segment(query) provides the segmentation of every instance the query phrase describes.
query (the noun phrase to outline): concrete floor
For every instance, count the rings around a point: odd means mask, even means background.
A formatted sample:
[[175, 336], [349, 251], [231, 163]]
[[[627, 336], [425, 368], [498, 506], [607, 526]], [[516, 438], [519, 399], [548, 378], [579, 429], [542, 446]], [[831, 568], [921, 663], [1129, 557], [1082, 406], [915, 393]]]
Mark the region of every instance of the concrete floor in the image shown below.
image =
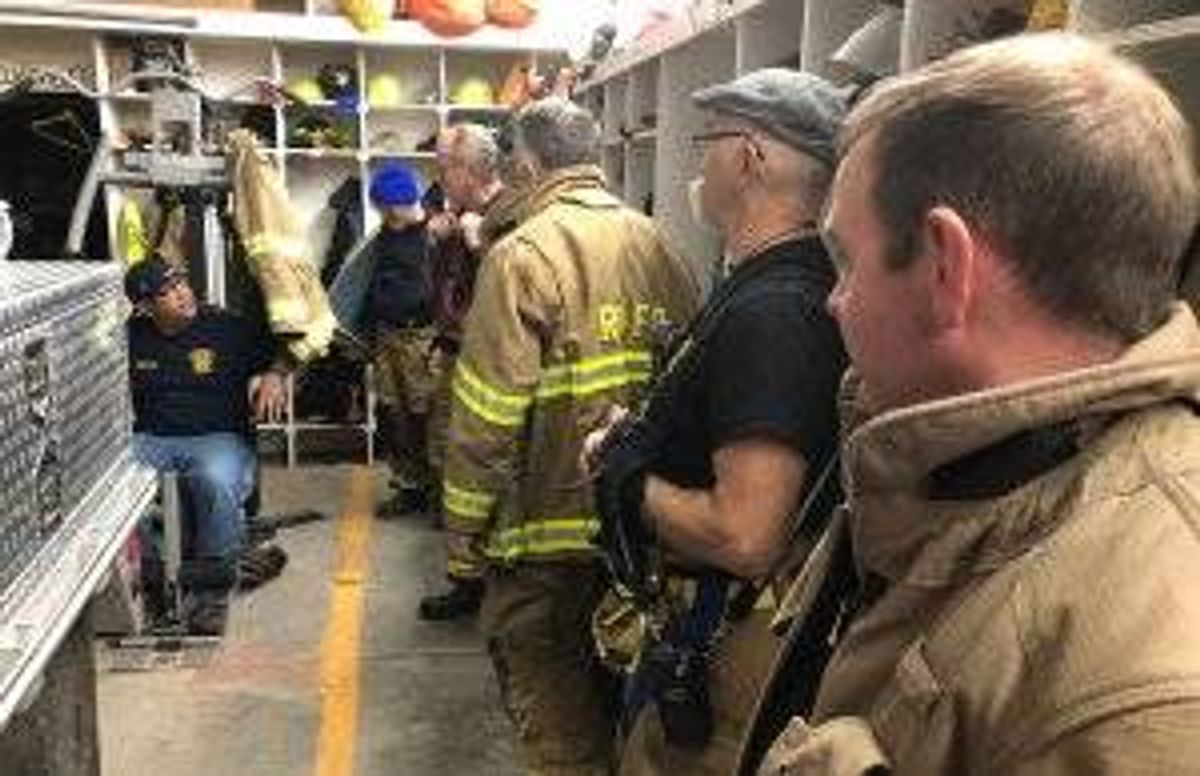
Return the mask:
[[[236, 597], [225, 641], [211, 654], [200, 653], [197, 666], [134, 672], [103, 672], [99, 682], [101, 750], [104, 776], [243, 774], [269, 776], [313, 773], [322, 713], [320, 693], [321, 643], [328, 615], [336, 522], [331, 520], [282, 530], [277, 540], [291, 558], [281, 577], [257, 591]], [[517, 774], [512, 732], [502, 712], [487, 658], [473, 624], [425, 624], [414, 617], [419, 596], [438, 585], [442, 575], [440, 535], [423, 519], [416, 517], [372, 523], [360, 654], [360, 688], [354, 773], [360, 776], [458, 773]], [[264, 510], [268, 512], [312, 507], [336, 516], [346, 509], [351, 466], [309, 465], [291, 471], [273, 466], [264, 470]], [[382, 474], [376, 471], [376, 494], [383, 496]]]

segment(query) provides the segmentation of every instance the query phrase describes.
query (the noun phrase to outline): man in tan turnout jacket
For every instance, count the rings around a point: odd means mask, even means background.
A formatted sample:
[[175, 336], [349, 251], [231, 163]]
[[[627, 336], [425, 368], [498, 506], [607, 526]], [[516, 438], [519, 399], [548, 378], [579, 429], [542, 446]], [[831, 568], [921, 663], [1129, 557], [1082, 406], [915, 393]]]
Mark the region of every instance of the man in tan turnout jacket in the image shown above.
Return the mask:
[[1136, 66], [1078, 38], [1020, 38], [971, 49], [883, 85], [849, 116], [825, 231], [842, 273], [830, 300], [857, 374], [847, 386], [855, 417], [842, 449], [847, 502], [790, 594], [788, 639], [743, 748], [742, 774], [1065, 774], [1149, 776], [1200, 772], [1200, 328], [1189, 308], [1172, 300], [1180, 262], [1197, 222], [1198, 190], [1189, 128], [1159, 86]]
[[564, 100], [550, 99], [526, 106], [514, 119], [513, 185], [519, 198], [505, 207], [517, 216], [517, 227], [493, 245], [482, 264], [453, 381], [453, 403], [444, 485], [450, 576], [471, 575], [486, 567], [481, 623], [530, 773], [563, 774], [606, 773], [612, 735], [590, 651], [589, 618], [602, 589], [602, 573], [591, 541], [598, 527], [581, 458], [583, 433], [599, 424], [614, 403], [633, 401], [650, 378], [655, 331], [687, 320], [697, 307], [698, 288], [686, 263], [668, 251], [650, 221], [606, 193], [595, 159], [599, 131], [588, 113]]

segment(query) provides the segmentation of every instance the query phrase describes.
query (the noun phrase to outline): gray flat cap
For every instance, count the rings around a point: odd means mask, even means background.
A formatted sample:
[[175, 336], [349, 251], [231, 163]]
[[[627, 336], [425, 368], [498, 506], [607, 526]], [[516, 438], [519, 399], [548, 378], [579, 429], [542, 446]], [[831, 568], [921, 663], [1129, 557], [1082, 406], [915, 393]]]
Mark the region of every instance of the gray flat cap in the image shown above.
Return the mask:
[[809, 73], [780, 68], [767, 68], [750, 73], [730, 82], [708, 87], [693, 93], [692, 100], [700, 108], [750, 121], [780, 141], [831, 165], [835, 162], [834, 139], [846, 112], [846, 104], [841, 92], [825, 80]]

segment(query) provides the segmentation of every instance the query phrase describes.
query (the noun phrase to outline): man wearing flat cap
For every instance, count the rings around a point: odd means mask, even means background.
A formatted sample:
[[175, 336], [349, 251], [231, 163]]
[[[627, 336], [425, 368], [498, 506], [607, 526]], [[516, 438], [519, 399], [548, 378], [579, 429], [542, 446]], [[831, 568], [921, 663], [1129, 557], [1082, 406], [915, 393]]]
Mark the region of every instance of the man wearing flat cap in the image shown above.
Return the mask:
[[[836, 278], [816, 228], [833, 172], [834, 137], [845, 108], [838, 91], [815, 75], [768, 68], [693, 94], [694, 103], [708, 113], [705, 127], [694, 138], [702, 152], [701, 175], [690, 191], [696, 218], [719, 232], [727, 271], [674, 350], [647, 406], [592, 436], [593, 465], [603, 489], [611, 472], [623, 472], [619, 492], [635, 492], [644, 526], [677, 562], [662, 609], [668, 612], [652, 660], [644, 646], [640, 666], [653, 666], [663, 655], [686, 654], [700, 659], [699, 686], [667, 688], [634, 672], [632, 698], [645, 698], [640, 707], [626, 708], [628, 731], [621, 758], [621, 774], [728, 773], [735, 762], [739, 738], [777, 645], [769, 631], [770, 605], [759, 583], [803, 558], [835, 499], [829, 488], [814, 488], [830, 465], [835, 447], [835, 396], [846, 359], [837, 329], [823, 306]], [[692, 708], [679, 715], [678, 694], [709, 697], [708, 720]], [[793, 530], [794, 518], [810, 490], [815, 493], [803, 530]]]

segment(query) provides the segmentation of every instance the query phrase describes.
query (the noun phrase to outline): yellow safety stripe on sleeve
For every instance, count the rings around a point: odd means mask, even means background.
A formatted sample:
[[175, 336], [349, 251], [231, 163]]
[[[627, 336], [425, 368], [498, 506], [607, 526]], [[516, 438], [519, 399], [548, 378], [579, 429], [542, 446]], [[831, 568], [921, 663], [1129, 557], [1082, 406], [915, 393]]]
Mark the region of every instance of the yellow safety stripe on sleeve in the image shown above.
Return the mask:
[[446, 567], [447, 571], [450, 575], [460, 579], [467, 578], [476, 578], [482, 575], [482, 570], [478, 563], [462, 561], [454, 558], [448, 558]]
[[[566, 396], [580, 398], [627, 385], [649, 382], [652, 375], [652, 357], [648, 352], [631, 350], [608, 354], [546, 369], [534, 395], [542, 400]], [[456, 368], [453, 393], [471, 412], [489, 423], [504, 427], [514, 427], [520, 425], [533, 397], [504, 391], [487, 383], [464, 363], [460, 361]]]
[[519, 426], [524, 419], [525, 412], [532, 401], [532, 396], [508, 392], [490, 385], [475, 373], [461, 358], [456, 366], [452, 389], [455, 396], [474, 414], [492, 424], [507, 427]]
[[652, 374], [653, 361], [650, 352], [629, 350], [581, 360], [574, 363], [548, 368], [545, 373], [536, 394], [539, 399], [547, 399], [567, 395], [575, 397], [583, 397], [622, 386], [649, 381]]
[[496, 500], [496, 495], [460, 487], [448, 482], [443, 483], [443, 505], [446, 511], [452, 513], [457, 516], [481, 520], [485, 520], [489, 517]]
[[278, 298], [273, 298], [267, 302], [266, 307], [268, 318], [272, 321], [279, 321], [292, 322], [301, 321], [307, 317], [307, 304], [301, 300]]
[[485, 552], [490, 559], [501, 561], [511, 561], [527, 557], [567, 552], [595, 550], [594, 539], [599, 530], [599, 520], [590, 516], [528, 522], [499, 532], [490, 537]]

